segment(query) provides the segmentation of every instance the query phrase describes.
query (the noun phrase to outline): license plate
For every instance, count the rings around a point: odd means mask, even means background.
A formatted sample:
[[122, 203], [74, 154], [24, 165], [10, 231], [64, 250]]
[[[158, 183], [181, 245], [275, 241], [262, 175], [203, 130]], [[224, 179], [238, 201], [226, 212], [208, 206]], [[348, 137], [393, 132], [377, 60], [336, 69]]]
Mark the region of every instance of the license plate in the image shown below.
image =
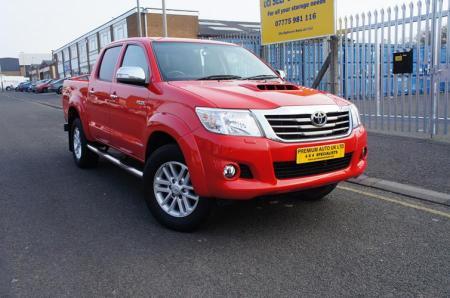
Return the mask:
[[339, 144], [334, 144], [319, 146], [300, 148], [297, 149], [297, 159], [296, 157], [297, 164], [301, 164], [321, 161], [345, 157], [345, 143]]

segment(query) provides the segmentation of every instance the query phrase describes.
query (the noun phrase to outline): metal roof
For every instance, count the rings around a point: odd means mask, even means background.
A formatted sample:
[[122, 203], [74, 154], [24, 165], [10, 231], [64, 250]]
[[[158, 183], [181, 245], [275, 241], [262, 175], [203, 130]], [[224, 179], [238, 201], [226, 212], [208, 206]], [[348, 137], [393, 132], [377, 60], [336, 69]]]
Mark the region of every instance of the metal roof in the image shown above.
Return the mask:
[[219, 20], [199, 19], [199, 37], [212, 37], [216, 36], [238, 34], [259, 35], [261, 26], [259, 22], [251, 22], [229, 21]]

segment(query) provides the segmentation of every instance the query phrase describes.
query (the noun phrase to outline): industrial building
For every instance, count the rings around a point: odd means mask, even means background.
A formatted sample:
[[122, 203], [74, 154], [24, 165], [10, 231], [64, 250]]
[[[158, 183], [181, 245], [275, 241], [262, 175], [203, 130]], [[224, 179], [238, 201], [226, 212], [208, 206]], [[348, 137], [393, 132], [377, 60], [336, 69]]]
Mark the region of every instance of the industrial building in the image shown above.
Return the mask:
[[[138, 9], [134, 8], [98, 27], [58, 49], [53, 51], [53, 57], [56, 67], [56, 76], [60, 78], [90, 73], [94, 66], [99, 53], [102, 48], [113, 41], [125, 38], [139, 36], [138, 17]], [[235, 34], [260, 34], [260, 24], [251, 22], [237, 22], [210, 20], [199, 20], [199, 11], [177, 10], [166, 10], [168, 34], [170, 37], [193, 38], [210, 38], [217, 36]], [[152, 8], [141, 8], [141, 30], [142, 36], [163, 36], [162, 13], [162, 9]]]

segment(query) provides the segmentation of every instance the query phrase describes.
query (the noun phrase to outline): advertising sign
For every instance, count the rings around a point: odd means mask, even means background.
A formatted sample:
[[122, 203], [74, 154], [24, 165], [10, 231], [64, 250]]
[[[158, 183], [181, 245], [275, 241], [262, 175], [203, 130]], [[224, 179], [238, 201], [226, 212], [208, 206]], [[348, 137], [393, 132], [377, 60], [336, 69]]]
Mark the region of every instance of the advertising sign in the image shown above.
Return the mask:
[[262, 43], [265, 45], [269, 44], [328, 36], [335, 34], [335, 0], [260, 0], [261, 13], [262, 37]]

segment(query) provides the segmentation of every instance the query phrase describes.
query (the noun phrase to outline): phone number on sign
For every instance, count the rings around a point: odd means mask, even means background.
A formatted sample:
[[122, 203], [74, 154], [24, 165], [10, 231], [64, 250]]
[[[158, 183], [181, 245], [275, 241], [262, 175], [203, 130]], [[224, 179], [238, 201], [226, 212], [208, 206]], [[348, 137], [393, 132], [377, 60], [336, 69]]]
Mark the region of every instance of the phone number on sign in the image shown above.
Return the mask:
[[316, 20], [317, 18], [317, 13], [310, 13], [312, 14], [307, 14], [303, 16], [299, 16], [277, 20], [275, 22], [275, 26], [277, 27], [292, 24], [299, 23], [307, 21]]

